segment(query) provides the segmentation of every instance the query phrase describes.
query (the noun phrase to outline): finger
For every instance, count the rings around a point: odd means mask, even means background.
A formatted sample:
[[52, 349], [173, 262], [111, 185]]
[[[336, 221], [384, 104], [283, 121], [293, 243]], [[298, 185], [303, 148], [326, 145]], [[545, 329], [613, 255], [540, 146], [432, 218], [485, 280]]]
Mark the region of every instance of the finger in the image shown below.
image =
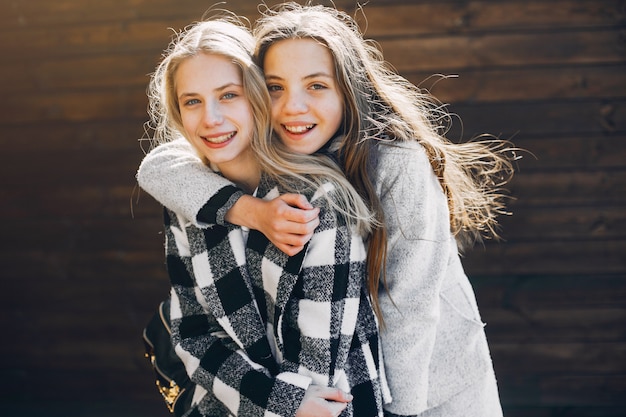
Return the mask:
[[[276, 245], [300, 246], [304, 246], [311, 238], [314, 230], [309, 230], [298, 227], [290, 226], [292, 230], [285, 232], [279, 233], [275, 233], [270, 240]], [[302, 229], [298, 231], [303, 233], [293, 233], [297, 229]]]
[[290, 194], [283, 194], [280, 198], [284, 201], [289, 205], [296, 208], [307, 210], [313, 208], [313, 207], [306, 198], [304, 195], [298, 194], [288, 193]]
[[349, 393], [347, 393], [340, 389], [332, 387], [314, 386], [314, 392], [317, 397], [322, 398], [329, 401], [346, 402], [352, 401], [353, 396]]
[[338, 417], [341, 413], [347, 406], [347, 403], [343, 402], [327, 401], [326, 406], [331, 414], [335, 417]]
[[304, 247], [303, 245], [297, 246], [287, 245], [280, 243], [275, 243], [275, 245], [279, 250], [283, 252], [287, 255], [289, 256], [293, 256], [297, 254], [301, 251], [302, 251]]
[[[282, 233], [285, 234], [285, 238], [292, 238], [297, 239], [302, 235], [305, 241], [300, 243], [306, 242], [311, 236], [319, 224], [319, 220], [320, 219], [316, 218], [306, 223], [300, 223], [291, 221], [283, 222], [281, 225], [282, 229]], [[297, 244], [297, 242], [290, 242], [293, 244]], [[287, 235], [293, 235], [288, 237]]]
[[306, 224], [318, 221], [319, 208], [314, 208], [305, 210], [300, 208], [288, 207], [285, 211], [284, 215], [286, 220], [293, 222], [302, 224]]

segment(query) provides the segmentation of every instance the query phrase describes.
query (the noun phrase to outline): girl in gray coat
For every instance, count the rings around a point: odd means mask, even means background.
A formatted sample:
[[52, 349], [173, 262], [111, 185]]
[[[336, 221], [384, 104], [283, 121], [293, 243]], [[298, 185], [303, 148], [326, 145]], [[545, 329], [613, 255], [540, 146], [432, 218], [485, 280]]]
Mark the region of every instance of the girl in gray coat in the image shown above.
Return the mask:
[[[489, 417], [502, 415], [497, 386], [486, 337], [473, 290], [460, 262], [459, 244], [470, 244], [484, 236], [495, 236], [496, 216], [504, 212], [503, 197], [499, 190], [512, 174], [511, 158], [506, 143], [496, 140], [455, 144], [443, 137], [448, 116], [436, 101], [390, 70], [377, 50], [364, 40], [355, 23], [349, 16], [332, 8], [288, 3], [274, 11], [268, 10], [256, 24], [257, 60], [264, 68], [272, 99], [273, 127], [287, 147], [298, 148], [318, 126], [314, 123], [303, 124], [299, 129], [289, 128], [295, 109], [300, 109], [302, 121], [318, 110], [283, 79], [280, 65], [268, 69], [268, 56], [275, 48], [312, 39], [327, 48], [333, 56], [336, 77], [345, 101], [344, 120], [336, 154], [348, 179], [365, 199], [379, 222], [368, 238], [369, 291], [374, 301], [374, 307], [384, 326], [381, 333], [386, 373], [393, 399], [385, 408], [387, 416]], [[138, 174], [139, 184], [165, 205], [183, 210], [199, 224], [225, 221], [223, 217], [242, 218], [250, 203], [237, 207], [236, 197], [220, 208], [210, 204], [210, 195], [229, 186], [205, 171], [203, 186], [194, 187], [194, 197], [185, 201], [176, 197], [167, 184], [180, 182], [201, 168], [179, 143], [168, 147], [154, 149], [143, 161]], [[301, 66], [306, 66], [306, 57], [295, 58], [298, 48], [285, 48], [284, 66], [297, 62]], [[255, 228], [259, 222], [247, 220], [241, 224]], [[165, 162], [173, 159], [180, 162], [175, 168]], [[261, 214], [265, 206], [261, 205], [254, 216]], [[267, 217], [277, 217], [273, 211]]]

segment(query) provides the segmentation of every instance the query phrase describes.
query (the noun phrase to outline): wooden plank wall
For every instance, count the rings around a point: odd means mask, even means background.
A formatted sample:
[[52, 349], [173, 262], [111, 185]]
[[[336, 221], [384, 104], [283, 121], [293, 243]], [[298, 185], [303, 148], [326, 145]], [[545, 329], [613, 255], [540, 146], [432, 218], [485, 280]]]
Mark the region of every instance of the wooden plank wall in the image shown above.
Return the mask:
[[[379, 42], [388, 60], [406, 77], [430, 90], [458, 116], [450, 134], [453, 140], [465, 140], [483, 132], [499, 135], [532, 152], [536, 157], [523, 156], [511, 188], [513, 215], [502, 220], [504, 243], [487, 242], [466, 254], [466, 265], [476, 290], [491, 346], [506, 416], [619, 416], [626, 414], [626, 3], [622, 0], [585, 0], [415, 1], [371, 0], [365, 8], [368, 35]], [[151, 373], [142, 355], [140, 332], [157, 303], [166, 294], [168, 283], [163, 265], [160, 208], [148, 195], [137, 193], [134, 174], [143, 154], [140, 145], [146, 113], [145, 86], [171, 31], [200, 18], [211, 3], [188, 0], [3, 0], [0, 4], [0, 42], [2, 46], [0, 136], [2, 148], [0, 214], [3, 221], [0, 248], [1, 291], [0, 398], [8, 407], [7, 415], [27, 415], [27, 410], [46, 415], [167, 416], [153, 387]], [[255, 18], [256, 2], [231, 0], [224, 7]], [[353, 11], [356, 1], [336, 1], [339, 7]], [[436, 83], [433, 74], [459, 75]]]

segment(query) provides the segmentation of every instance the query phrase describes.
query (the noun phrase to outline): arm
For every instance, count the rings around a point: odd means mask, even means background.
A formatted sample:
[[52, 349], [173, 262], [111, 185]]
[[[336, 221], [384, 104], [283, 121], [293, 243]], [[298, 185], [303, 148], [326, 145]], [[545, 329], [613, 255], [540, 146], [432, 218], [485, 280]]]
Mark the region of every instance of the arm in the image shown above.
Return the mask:
[[227, 213], [225, 219], [230, 223], [247, 227], [261, 232], [280, 250], [289, 256], [293, 256], [300, 252], [311, 237], [319, 222], [318, 215], [319, 209], [312, 206], [304, 196], [299, 194], [284, 194], [270, 201], [246, 195], [242, 196]]
[[311, 207], [303, 196], [295, 195], [286, 195], [272, 201], [265, 201], [246, 195], [231, 182], [212, 171], [198, 158], [191, 145], [183, 137], [171, 142], [159, 145], [146, 155], [137, 172], [137, 179], [140, 186], [166, 207], [190, 219], [195, 226], [204, 227], [214, 224], [223, 225], [227, 222], [261, 231], [280, 249], [289, 255], [299, 252], [310, 238], [318, 223], [316, 210]]
[[[384, 146], [378, 167], [377, 188], [384, 210], [388, 239], [386, 275], [391, 298], [382, 290], [379, 297], [386, 327], [381, 333], [387, 375], [394, 401], [389, 410], [400, 414], [415, 414], [427, 409], [429, 368], [435, 342], [436, 331], [439, 320], [440, 302], [439, 294], [449, 260], [451, 237], [446, 199], [422, 148], [410, 149]], [[397, 409], [407, 398], [410, 408]], [[405, 375], [411, 375], [412, 384], [407, 384]]]
[[[137, 173], [137, 179], [140, 186], [156, 199], [159, 203], [191, 220], [195, 226], [200, 227], [210, 224], [223, 224], [224, 213], [244, 194], [229, 181], [211, 170], [200, 160], [190, 144], [183, 137], [173, 141], [159, 145], [148, 153], [141, 163]], [[207, 222], [203, 222], [198, 219], [198, 213], [204, 209]]]

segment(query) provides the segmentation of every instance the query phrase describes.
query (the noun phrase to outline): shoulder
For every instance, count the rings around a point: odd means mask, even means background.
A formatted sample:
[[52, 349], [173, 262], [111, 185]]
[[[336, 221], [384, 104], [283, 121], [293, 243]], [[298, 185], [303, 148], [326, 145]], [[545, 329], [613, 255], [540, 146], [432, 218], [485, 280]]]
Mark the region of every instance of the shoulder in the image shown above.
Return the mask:
[[373, 181], [380, 187], [387, 188], [392, 184], [403, 184], [412, 188], [415, 187], [419, 188], [427, 186], [440, 186], [430, 163], [429, 158], [424, 147], [416, 141], [408, 142], [380, 142], [376, 149], [375, 157], [373, 160]]
[[[377, 158], [373, 178], [377, 193], [383, 205], [387, 226], [402, 231], [402, 235], [408, 238], [433, 238], [433, 228], [442, 233], [449, 231], [447, 199], [439, 181], [432, 168], [425, 148], [417, 142], [400, 142], [396, 143], [382, 143], [378, 146]], [[442, 221], [434, 222], [434, 218]]]
[[401, 169], [409, 166], [413, 169], [417, 168], [425, 171], [430, 169], [430, 163], [425, 149], [418, 141], [398, 141], [390, 142], [380, 141], [377, 147], [378, 163], [379, 167], [390, 169]]
[[145, 156], [143, 160], [144, 163], [150, 163], [153, 159], [157, 159], [161, 158], [166, 159], [175, 159], [183, 157], [186, 158], [191, 158], [200, 162], [200, 159], [195, 152], [191, 144], [184, 138], [180, 137], [167, 142], [161, 143], [151, 149]]

